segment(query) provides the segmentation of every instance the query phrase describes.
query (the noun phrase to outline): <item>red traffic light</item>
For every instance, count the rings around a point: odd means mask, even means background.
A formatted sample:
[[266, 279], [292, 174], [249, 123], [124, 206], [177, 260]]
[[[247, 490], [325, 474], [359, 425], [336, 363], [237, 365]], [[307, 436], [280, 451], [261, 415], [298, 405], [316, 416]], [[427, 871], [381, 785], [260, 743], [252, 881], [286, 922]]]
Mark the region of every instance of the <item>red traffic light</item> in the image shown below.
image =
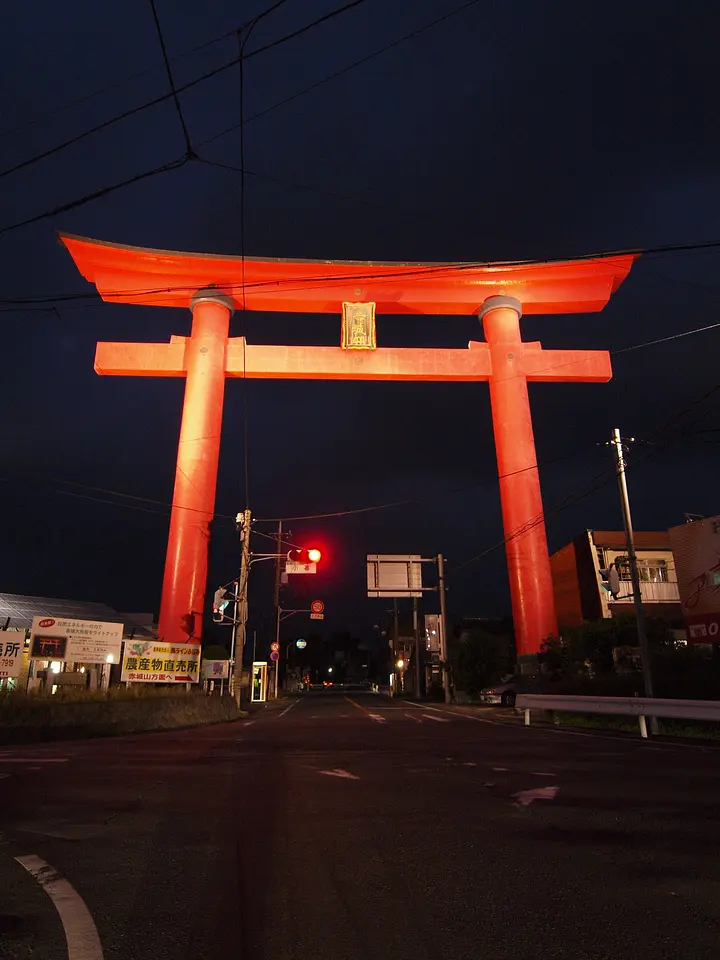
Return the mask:
[[288, 551], [288, 560], [292, 562], [304, 565], [315, 564], [319, 562], [322, 555], [320, 550], [316, 548], [302, 548]]

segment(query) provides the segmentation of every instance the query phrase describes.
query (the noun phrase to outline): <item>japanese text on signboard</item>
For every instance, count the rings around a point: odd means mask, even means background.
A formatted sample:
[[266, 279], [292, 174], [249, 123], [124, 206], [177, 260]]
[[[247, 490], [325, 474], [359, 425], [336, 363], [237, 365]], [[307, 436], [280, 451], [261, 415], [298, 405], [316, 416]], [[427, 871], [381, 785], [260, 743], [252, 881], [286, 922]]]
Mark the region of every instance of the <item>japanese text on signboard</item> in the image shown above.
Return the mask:
[[138, 682], [163, 682], [168, 683], [197, 682], [199, 678], [201, 649], [199, 645], [171, 645], [149, 641], [128, 641], [123, 659], [121, 680], [125, 681]]

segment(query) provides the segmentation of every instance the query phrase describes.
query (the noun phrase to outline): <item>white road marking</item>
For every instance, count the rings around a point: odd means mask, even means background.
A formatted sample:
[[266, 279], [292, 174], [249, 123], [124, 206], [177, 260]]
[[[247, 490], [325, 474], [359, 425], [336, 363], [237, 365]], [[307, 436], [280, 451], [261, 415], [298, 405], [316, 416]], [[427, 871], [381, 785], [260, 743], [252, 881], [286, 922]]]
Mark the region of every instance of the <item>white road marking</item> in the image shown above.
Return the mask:
[[12, 775], [11, 774], [3, 773], [1, 774], [0, 775], [0, 779], [8, 778]]
[[244, 725], [246, 727], [251, 725], [255, 723], [257, 721], [253, 720], [249, 720], [251, 721], [246, 721]]
[[437, 722], [442, 722], [444, 723], [451, 722], [449, 718], [435, 716], [431, 714], [423, 714], [422, 717], [428, 719], [433, 720]]
[[386, 718], [376, 714], [369, 713], [368, 715], [370, 719], [371, 719], [376, 722], [382, 723], [386, 723]]
[[512, 795], [518, 806], [527, 806], [535, 800], [541, 799], [544, 800], [553, 800], [559, 791], [559, 786], [548, 786], [520, 791]]
[[346, 779], [359, 780], [360, 778], [352, 774], [347, 771], [340, 768], [332, 770], [322, 770], [317, 772], [323, 775], [333, 776]]
[[493, 772], [508, 772], [508, 768], [500, 767], [492, 767]]
[[545, 772], [531, 771], [531, 775], [535, 776], [555, 778], [556, 774], [549, 772]]
[[465, 762], [464, 761], [463, 766], [470, 767], [475, 767], [478, 765], [474, 762]]
[[284, 710], [278, 715], [278, 717], [282, 717], [294, 707], [297, 705], [298, 701], [295, 701], [292, 703]]
[[422, 724], [422, 720], [416, 716], [412, 714], [406, 712], [405, 716], [410, 719], [419, 724]]
[[39, 883], [52, 901], [60, 917], [66, 937], [68, 960], [103, 960], [103, 953], [97, 930], [91, 915], [82, 899], [67, 880], [42, 859], [34, 855], [26, 855], [15, 858]]
[[459, 712], [442, 710], [442, 709], [422, 704], [415, 703], [412, 701], [403, 701], [410, 705], [422, 709], [435, 711], [439, 713], [446, 713], [453, 717], [458, 717], [494, 725], [498, 725], [498, 721], [474, 716]]
[[0, 763], [63, 763], [68, 762], [69, 758], [51, 758], [29, 757], [11, 757], [0, 757]]

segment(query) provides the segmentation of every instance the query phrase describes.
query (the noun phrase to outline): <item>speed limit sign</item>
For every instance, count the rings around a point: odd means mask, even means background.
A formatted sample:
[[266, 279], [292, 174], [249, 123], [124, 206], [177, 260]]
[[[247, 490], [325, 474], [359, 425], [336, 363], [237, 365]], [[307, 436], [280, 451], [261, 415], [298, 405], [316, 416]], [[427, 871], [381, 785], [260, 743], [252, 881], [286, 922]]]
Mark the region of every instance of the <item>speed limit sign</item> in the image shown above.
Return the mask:
[[311, 612], [317, 614], [323, 613], [325, 608], [324, 607], [324, 602], [320, 600], [316, 600], [311, 603]]

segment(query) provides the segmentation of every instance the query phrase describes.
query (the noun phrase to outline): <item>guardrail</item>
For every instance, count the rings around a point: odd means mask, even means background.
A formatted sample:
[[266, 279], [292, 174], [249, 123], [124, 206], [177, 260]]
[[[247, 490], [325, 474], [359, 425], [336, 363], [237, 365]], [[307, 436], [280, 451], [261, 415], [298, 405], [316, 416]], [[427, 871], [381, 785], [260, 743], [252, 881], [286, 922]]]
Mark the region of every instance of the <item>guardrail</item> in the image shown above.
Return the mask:
[[720, 701], [648, 698], [604, 697], [565, 695], [557, 695], [517, 694], [515, 707], [524, 711], [525, 725], [529, 727], [531, 710], [535, 709], [638, 717], [641, 737], [648, 738], [646, 717], [652, 717], [708, 721], [720, 721]]

